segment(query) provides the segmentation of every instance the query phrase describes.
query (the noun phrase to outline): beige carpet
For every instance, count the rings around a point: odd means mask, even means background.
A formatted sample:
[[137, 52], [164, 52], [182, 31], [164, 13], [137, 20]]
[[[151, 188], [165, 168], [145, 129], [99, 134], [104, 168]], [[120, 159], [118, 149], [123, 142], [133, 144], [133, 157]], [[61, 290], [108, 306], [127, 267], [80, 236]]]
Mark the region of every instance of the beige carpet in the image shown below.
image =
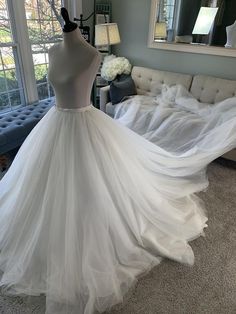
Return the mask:
[[[205, 201], [209, 219], [206, 235], [192, 242], [192, 246], [195, 253], [195, 265], [192, 267], [184, 266], [174, 262], [166, 260], [144, 277], [139, 280], [135, 289], [125, 299], [123, 304], [115, 306], [108, 314], [232, 314], [236, 314], [236, 169], [235, 164], [228, 166], [224, 163], [214, 162], [208, 167], [208, 172], [210, 184], [206, 193], [200, 193], [201, 198]], [[44, 297], [36, 297], [31, 299], [16, 297], [7, 297], [2, 294], [0, 296], [0, 313], [13, 314], [17, 314], [44, 313]]]

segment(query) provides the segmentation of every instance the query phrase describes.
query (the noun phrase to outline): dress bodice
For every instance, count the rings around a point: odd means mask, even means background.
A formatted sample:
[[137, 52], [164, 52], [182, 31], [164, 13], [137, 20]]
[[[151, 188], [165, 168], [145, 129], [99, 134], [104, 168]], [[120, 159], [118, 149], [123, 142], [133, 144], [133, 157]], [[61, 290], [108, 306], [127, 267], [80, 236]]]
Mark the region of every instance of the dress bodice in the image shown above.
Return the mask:
[[49, 63], [48, 78], [54, 89], [56, 98], [56, 105], [61, 108], [73, 109], [85, 107], [91, 103], [90, 98], [92, 86], [101, 61], [100, 53], [97, 50], [84, 40], [78, 28], [70, 33], [63, 33], [63, 41], [53, 46], [49, 51]]

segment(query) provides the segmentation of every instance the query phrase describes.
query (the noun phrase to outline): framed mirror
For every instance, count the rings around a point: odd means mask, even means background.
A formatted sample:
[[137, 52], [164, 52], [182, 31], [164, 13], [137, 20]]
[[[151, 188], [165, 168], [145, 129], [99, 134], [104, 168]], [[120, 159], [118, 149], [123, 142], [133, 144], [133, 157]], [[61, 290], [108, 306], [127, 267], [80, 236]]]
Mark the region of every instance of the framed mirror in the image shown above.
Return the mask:
[[193, 53], [209, 54], [232, 57], [236, 57], [236, 5], [235, 0], [151, 0], [151, 6], [149, 32], [148, 47], [152, 48]]

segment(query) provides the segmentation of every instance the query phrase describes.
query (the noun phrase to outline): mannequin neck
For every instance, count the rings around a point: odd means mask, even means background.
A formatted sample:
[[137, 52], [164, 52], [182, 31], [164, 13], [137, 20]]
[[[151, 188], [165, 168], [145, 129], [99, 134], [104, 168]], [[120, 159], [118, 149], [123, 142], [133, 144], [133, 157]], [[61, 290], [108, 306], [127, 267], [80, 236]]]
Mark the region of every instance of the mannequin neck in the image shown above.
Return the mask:
[[82, 35], [78, 27], [74, 30], [69, 32], [63, 32], [63, 41], [65, 46], [70, 46], [74, 44], [78, 44], [78, 42], [84, 42], [85, 40]]

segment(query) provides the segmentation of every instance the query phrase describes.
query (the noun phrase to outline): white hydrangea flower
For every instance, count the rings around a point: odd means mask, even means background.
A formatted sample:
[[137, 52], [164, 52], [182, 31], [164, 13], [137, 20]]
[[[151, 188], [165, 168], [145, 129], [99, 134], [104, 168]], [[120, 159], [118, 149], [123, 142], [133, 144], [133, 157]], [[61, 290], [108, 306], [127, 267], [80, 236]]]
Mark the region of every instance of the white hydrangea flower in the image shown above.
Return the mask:
[[111, 55], [105, 56], [104, 61], [103, 59], [103, 63], [109, 62], [110, 61], [116, 58], [116, 55], [112, 54]]
[[131, 70], [131, 66], [132, 67], [128, 60], [124, 57], [115, 57], [114, 59], [114, 55], [111, 55], [111, 59], [110, 56], [109, 56], [104, 59], [104, 62], [101, 69], [101, 76], [106, 80], [111, 81], [115, 79], [117, 75], [124, 74], [130, 74]]

